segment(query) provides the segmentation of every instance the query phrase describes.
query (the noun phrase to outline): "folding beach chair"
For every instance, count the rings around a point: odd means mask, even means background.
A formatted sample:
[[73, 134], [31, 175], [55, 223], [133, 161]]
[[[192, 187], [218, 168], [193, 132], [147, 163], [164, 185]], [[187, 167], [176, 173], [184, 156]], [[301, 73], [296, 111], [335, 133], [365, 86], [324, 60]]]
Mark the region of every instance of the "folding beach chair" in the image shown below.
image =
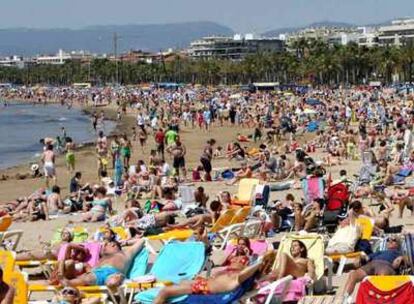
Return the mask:
[[232, 199], [231, 205], [236, 206], [251, 206], [254, 199], [255, 189], [257, 185], [261, 182], [257, 179], [249, 178], [245, 178], [240, 180], [239, 184], [238, 193], [233, 200]]
[[162, 243], [162, 245], [164, 245], [169, 242], [173, 240], [185, 241], [186, 240], [190, 238], [193, 234], [193, 230], [189, 229], [175, 229], [166, 232], [155, 235], [154, 235], [147, 237], [148, 242], [147, 243], [147, 247], [154, 255], [157, 252], [151, 244], [154, 241], [158, 241]]
[[[205, 251], [205, 245], [200, 242], [170, 242], [163, 247], [154, 264], [149, 274], [153, 275], [157, 282], [164, 282], [168, 284], [172, 283], [176, 284], [184, 280], [191, 280], [203, 269], [206, 260]], [[137, 294], [134, 298], [135, 301], [146, 303], [152, 303], [157, 293], [153, 293], [156, 289], [153, 288]], [[127, 290], [131, 295], [129, 302], [131, 304], [133, 293], [138, 289], [143, 287], [140, 283], [129, 283], [127, 286]], [[151, 297], [150, 301], [146, 300]]]
[[356, 299], [356, 303], [361, 304], [375, 304], [379, 303], [384, 304], [399, 304], [414, 303], [414, 276], [370, 276], [365, 278], [363, 282], [359, 286]]
[[181, 208], [185, 213], [188, 208], [194, 208], [196, 207], [194, 194], [195, 190], [195, 186], [182, 185], [178, 187], [178, 195], [182, 203], [182, 206]]
[[244, 223], [247, 219], [250, 214], [252, 207], [248, 206], [244, 207], [240, 208], [242, 209], [238, 209], [234, 216], [230, 222], [229, 225]]
[[[339, 254], [333, 254], [327, 255], [331, 262], [339, 262], [339, 264], [336, 275], [342, 275], [344, 267], [349, 261], [360, 257], [362, 252], [349, 252], [351, 253]], [[355, 220], [355, 224], [360, 226], [362, 232], [361, 239], [369, 241], [372, 239], [372, 235], [374, 230], [374, 220], [368, 217], [360, 216]]]

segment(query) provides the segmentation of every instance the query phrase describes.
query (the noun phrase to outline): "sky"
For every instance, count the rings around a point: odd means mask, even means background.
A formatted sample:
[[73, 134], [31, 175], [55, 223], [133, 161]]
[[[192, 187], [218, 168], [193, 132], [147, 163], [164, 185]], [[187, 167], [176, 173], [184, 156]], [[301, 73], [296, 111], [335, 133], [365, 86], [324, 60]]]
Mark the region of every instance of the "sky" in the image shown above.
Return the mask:
[[328, 21], [337, 21], [353, 23], [358, 25], [386, 21], [400, 17], [407, 17], [410, 12], [414, 18], [414, 0], [408, 0], [144, 0], [1, 0], [0, 13], [0, 28], [20, 27], [41, 28], [53, 28], [57, 27], [76, 28], [92, 25], [133, 24], [145, 24], [193, 21], [213, 21], [230, 27], [237, 32], [261, 32], [284, 27], [303, 26], [313, 22]]

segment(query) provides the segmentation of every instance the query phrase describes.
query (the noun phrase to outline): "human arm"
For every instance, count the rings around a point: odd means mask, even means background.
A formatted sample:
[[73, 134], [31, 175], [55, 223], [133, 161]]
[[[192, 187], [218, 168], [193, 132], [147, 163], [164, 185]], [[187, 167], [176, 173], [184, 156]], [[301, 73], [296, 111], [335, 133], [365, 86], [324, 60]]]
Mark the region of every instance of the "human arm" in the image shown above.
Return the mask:
[[316, 279], [315, 265], [313, 260], [312, 259], [308, 259], [307, 268], [307, 273], [304, 275], [310, 278], [311, 280], [315, 281]]
[[137, 239], [126, 251], [126, 254], [131, 258], [136, 256], [143, 248], [145, 244], [145, 240], [141, 239]]
[[8, 289], [3, 299], [0, 304], [13, 304], [14, 300], [15, 293], [15, 289], [13, 287], [9, 286], [8, 285]]

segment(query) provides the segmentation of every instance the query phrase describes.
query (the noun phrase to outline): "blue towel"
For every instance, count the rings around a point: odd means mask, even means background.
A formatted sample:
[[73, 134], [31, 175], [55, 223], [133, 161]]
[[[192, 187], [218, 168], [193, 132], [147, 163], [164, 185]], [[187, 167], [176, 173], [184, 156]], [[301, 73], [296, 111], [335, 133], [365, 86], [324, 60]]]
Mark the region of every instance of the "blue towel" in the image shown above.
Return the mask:
[[127, 277], [127, 278], [132, 279], [142, 276], [146, 274], [147, 266], [148, 262], [149, 254], [148, 250], [144, 248], [137, 254], [132, 263], [131, 267], [128, 272]]
[[190, 280], [201, 271], [205, 261], [205, 245], [201, 242], [170, 242], [163, 247], [150, 272], [152, 274], [156, 277], [158, 281], [170, 281], [177, 284], [183, 280]]

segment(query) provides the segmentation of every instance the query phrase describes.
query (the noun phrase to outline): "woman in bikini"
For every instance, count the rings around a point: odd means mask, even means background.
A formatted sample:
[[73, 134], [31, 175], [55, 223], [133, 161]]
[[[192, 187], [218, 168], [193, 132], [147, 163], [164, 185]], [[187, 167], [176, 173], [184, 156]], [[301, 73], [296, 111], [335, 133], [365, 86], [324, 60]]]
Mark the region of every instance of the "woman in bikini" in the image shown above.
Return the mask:
[[267, 270], [269, 265], [270, 255], [267, 255], [261, 262], [240, 270], [229, 273], [228, 272], [207, 278], [203, 277], [198, 277], [194, 280], [188, 281], [183, 281], [178, 285], [173, 285], [162, 288], [154, 300], [153, 304], [161, 304], [166, 303], [169, 298], [182, 295], [192, 294], [205, 295], [229, 292], [237, 288], [246, 281], [257, 273], [259, 275]]
[[89, 221], [94, 222], [101, 221], [105, 220], [106, 213], [107, 211], [112, 212], [112, 204], [111, 200], [107, 197], [106, 196], [107, 191], [105, 187], [100, 187], [96, 189], [94, 199], [92, 203], [92, 207], [90, 211], [83, 214], [82, 217], [82, 221], [87, 222]]
[[313, 280], [315, 279], [315, 266], [313, 260], [308, 258], [307, 249], [304, 243], [298, 240], [292, 242], [290, 250], [290, 255], [283, 253], [280, 255], [278, 261], [276, 261], [276, 268], [267, 276], [263, 280], [269, 281], [273, 281], [278, 280], [286, 276], [290, 275], [296, 278], [304, 277], [305, 275], [309, 277]]

